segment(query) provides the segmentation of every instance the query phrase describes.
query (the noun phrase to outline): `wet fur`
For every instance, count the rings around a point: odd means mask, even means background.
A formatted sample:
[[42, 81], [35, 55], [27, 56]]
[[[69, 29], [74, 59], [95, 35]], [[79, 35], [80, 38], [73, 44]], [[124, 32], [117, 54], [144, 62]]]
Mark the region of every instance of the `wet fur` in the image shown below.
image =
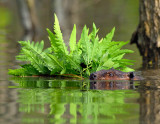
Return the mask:
[[141, 79], [137, 76], [134, 76], [136, 75], [132, 72], [121, 72], [123, 71], [116, 70], [112, 68], [113, 69], [105, 70], [98, 71], [96, 72], [91, 74], [90, 76], [90, 80], [138, 80]]

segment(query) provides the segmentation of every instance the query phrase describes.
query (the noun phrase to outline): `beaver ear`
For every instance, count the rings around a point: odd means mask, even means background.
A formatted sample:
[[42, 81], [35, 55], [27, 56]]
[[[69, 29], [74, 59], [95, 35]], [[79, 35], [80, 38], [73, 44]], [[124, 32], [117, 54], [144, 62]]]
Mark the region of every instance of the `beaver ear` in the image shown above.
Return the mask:
[[135, 77], [133, 72], [131, 72], [130, 71], [129, 76], [131, 79]]
[[90, 76], [90, 80], [95, 80], [97, 76], [95, 75], [97, 74], [92, 73]]

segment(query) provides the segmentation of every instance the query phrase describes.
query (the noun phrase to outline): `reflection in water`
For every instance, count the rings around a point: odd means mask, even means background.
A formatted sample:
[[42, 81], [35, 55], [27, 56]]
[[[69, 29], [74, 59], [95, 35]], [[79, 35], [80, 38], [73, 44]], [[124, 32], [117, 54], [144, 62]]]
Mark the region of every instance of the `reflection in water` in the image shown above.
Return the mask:
[[[18, 118], [15, 121], [17, 122], [34, 124], [39, 123], [47, 123], [45, 124], [54, 123], [117, 123], [150, 124], [159, 124], [159, 119], [160, 91], [159, 89], [160, 83], [158, 80], [146, 81], [145, 80], [132, 82], [128, 81], [119, 81], [121, 82], [113, 81], [103, 81], [91, 82], [88, 80], [83, 81], [79, 80], [62, 80], [58, 79], [37, 77], [38, 78], [23, 77], [15, 77], [11, 79], [15, 86], [10, 86], [8, 91], [11, 96], [12, 94], [12, 100], [10, 95], [5, 98], [1, 97], [1, 101], [0, 105], [1, 109], [1, 121], [5, 124], [8, 119]], [[0, 87], [2, 89], [0, 94], [5, 94], [2, 87]], [[18, 98], [13, 94], [17, 93]], [[11, 111], [13, 115], [10, 115]], [[20, 89], [13, 89], [18, 88]]]
[[139, 91], [140, 95], [139, 101], [140, 107], [140, 123], [143, 124], [159, 124], [160, 122], [160, 88], [159, 90], [160, 86], [160, 80], [148, 80], [146, 81], [145, 81], [141, 83]]
[[91, 82], [88, 80], [83, 81], [69, 80], [62, 80], [50, 78], [20, 78], [16, 77], [12, 79], [19, 86], [12, 86], [12, 88], [22, 88], [18, 90], [19, 95], [17, 101], [19, 104], [19, 112], [23, 113], [22, 120], [23, 123], [85, 123], [119, 123], [148, 124], [152, 123], [159, 124], [159, 106], [160, 102], [159, 97], [160, 93], [158, 89], [160, 84], [159, 81], [144, 81], [146, 80], [136, 82], [124, 81], [103, 81]]
[[[14, 81], [19, 84], [18, 88], [23, 88], [18, 90], [19, 95], [18, 96], [19, 98], [17, 102], [19, 103], [19, 112], [23, 113], [22, 120], [24, 123], [62, 123], [62, 122], [67, 123], [115, 123], [123, 123], [121, 124], [132, 122], [132, 121], [137, 122], [139, 121], [139, 104], [136, 102], [139, 97], [139, 93], [136, 91], [128, 89], [124, 90], [116, 88], [118, 90], [90, 90], [90, 83], [88, 80], [84, 81], [62, 80], [56, 80], [41, 78], [14, 78]], [[112, 87], [110, 84], [107, 88]], [[113, 82], [116, 84], [118, 82]]]
[[[124, 123], [159, 124], [160, 117], [159, 119], [160, 91], [159, 92], [160, 85], [159, 79], [160, 81], [159, 71], [146, 72], [149, 76], [150, 81], [147, 80], [139, 82], [97, 82], [94, 84], [87, 81], [84, 82], [78, 81], [57, 80], [40, 78], [20, 78], [14, 79], [18, 86], [10, 86], [12, 85], [16, 85], [7, 80], [8, 74], [7, 76], [8, 69], [16, 65], [15, 62], [15, 56], [18, 52], [16, 41], [21, 39], [19, 38], [23, 33], [18, 19], [17, 12], [18, 12], [15, 0], [8, 1], [13, 8], [7, 9], [7, 3], [4, 7], [0, 6], [0, 17], [2, 18], [0, 22], [0, 96], [0, 122], [4, 124], [33, 123], [31, 124], [42, 123], [61, 123], [59, 122], [71, 123]], [[110, 0], [100, 0], [96, 3], [97, 0], [92, 1], [66, 0], [71, 2], [61, 3], [67, 5], [67, 6], [61, 9], [62, 5], [57, 6], [56, 2], [63, 2], [61, 0], [48, 0], [50, 1], [42, 0], [40, 1], [36, 0], [36, 10], [40, 28], [43, 28], [42, 35], [38, 36], [38, 39], [34, 38], [35, 41], [43, 39], [47, 39], [46, 27], [52, 27], [52, 20], [53, 14], [56, 10], [58, 17], [62, 14], [63, 18], [60, 17], [60, 22], [62, 26], [62, 31], [65, 35], [64, 37], [67, 41], [74, 22], [80, 27], [77, 32], [79, 32], [84, 24], [86, 24], [91, 27], [93, 20], [100, 29], [100, 37], [105, 35], [115, 25], [117, 30], [115, 36], [115, 40], [128, 40], [135, 29], [138, 16], [137, 12], [138, 0], [134, 0], [126, 1], [122, 0], [118, 1]], [[127, 56], [135, 60], [140, 58], [138, 53], [133, 56]], [[135, 65], [135, 69], [141, 66], [138, 59]], [[28, 39], [32, 39], [32, 35], [27, 36], [22, 40]], [[65, 13], [61, 13], [62, 9]], [[76, 34], [80, 36], [80, 33]], [[10, 16], [12, 14], [15, 16]]]
[[124, 89], [135, 89], [134, 84], [133, 86], [133, 81], [98, 81], [94, 82], [91, 82], [90, 84], [90, 88], [93, 89], [105, 90], [109, 90]]

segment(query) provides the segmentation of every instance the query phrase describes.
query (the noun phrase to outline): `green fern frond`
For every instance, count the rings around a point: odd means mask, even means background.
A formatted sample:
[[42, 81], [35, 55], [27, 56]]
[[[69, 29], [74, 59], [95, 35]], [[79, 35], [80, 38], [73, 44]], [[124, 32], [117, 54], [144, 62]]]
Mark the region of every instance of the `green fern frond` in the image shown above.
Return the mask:
[[67, 55], [68, 53], [67, 48], [63, 40], [63, 38], [60, 28], [59, 22], [57, 17], [55, 13], [54, 15], [55, 19], [54, 27], [55, 37], [56, 35], [55, 47], [60, 47], [58, 48], [62, 50], [61, 51]]
[[123, 50], [119, 50], [117, 51], [116, 49], [116, 51], [112, 53], [112, 58], [116, 57], [123, 54], [125, 55], [127, 53], [133, 53], [133, 51], [131, 50], [125, 49], [121, 49]]
[[112, 40], [115, 30], [115, 28], [113, 28], [110, 33], [106, 35], [106, 36], [103, 40], [102, 39], [100, 43], [99, 41], [99, 44], [100, 48], [103, 52], [104, 53], [108, 46], [108, 43], [109, 45]]
[[47, 31], [49, 35], [49, 39], [51, 44], [51, 48], [54, 53], [58, 53], [60, 50], [59, 51], [60, 48], [55, 46], [57, 45], [56, 42], [57, 42], [56, 37], [48, 28]]
[[16, 69], [12, 70], [14, 69], [9, 69], [9, 72], [7, 72], [11, 75], [18, 76], [29, 76], [36, 75], [40, 75], [40, 73], [30, 64], [26, 64], [21, 66], [23, 68]]
[[46, 55], [49, 57], [50, 57], [51, 61], [52, 59], [53, 65], [57, 65], [55, 66], [62, 69], [64, 69], [63, 63], [60, 61], [59, 61], [57, 57], [50, 54]]
[[115, 28], [112, 29], [110, 33], [107, 34], [105, 38], [99, 39], [98, 34], [98, 30], [93, 22], [93, 28], [90, 34], [88, 29], [85, 25], [81, 33], [81, 37], [78, 43], [76, 41], [76, 25], [74, 25], [70, 38], [69, 42], [70, 48], [70, 53], [68, 52], [65, 44], [63, 38], [60, 28], [58, 19], [56, 15], [54, 15], [55, 17], [54, 29], [54, 33], [48, 29], [47, 30], [49, 35], [49, 39], [52, 46], [44, 50], [43, 51], [44, 45], [43, 41], [35, 43], [28, 41], [20, 41], [22, 48], [19, 55], [17, 56], [17, 60], [24, 61], [31, 64], [26, 64], [22, 66], [22, 68], [14, 70], [9, 70], [9, 74], [17, 76], [43, 75], [49, 75], [76, 74], [84, 77], [88, 77], [92, 72], [98, 71], [102, 69], [109, 69], [113, 67], [116, 69], [127, 72], [130, 71], [134, 71], [129, 66], [133, 65], [134, 61], [122, 58], [128, 53], [133, 53], [133, 51], [126, 49], [122, 49], [123, 46], [129, 43], [129, 41], [125, 42], [121, 41], [112, 41], [113, 36], [114, 34]]
[[92, 49], [91, 52], [92, 50], [91, 55], [91, 60], [97, 60], [98, 56], [99, 58], [99, 53], [101, 50], [99, 48], [99, 39], [97, 35], [98, 31], [98, 29], [97, 29], [95, 24], [93, 22], [93, 29], [90, 35], [91, 39], [90, 37], [91, 41], [91, 45], [90, 43]]
[[26, 73], [25, 69], [23, 68], [18, 68], [20, 69], [16, 69], [12, 70], [14, 69], [9, 69], [8, 73], [9, 75], [20, 76], [30, 76], [30, 74]]
[[76, 62], [78, 61], [73, 61], [75, 60], [71, 57], [69, 56], [65, 56], [67, 57], [68, 65], [70, 65], [70, 68], [75, 69], [77, 69], [81, 74], [82, 69], [81, 68], [80, 63]]
[[69, 41], [70, 49], [70, 53], [72, 56], [73, 53], [76, 49], [76, 25], [74, 25], [70, 38], [70, 43]]
[[108, 33], [104, 39], [105, 42], [111, 42], [114, 35], [115, 30], [115, 26], [111, 31], [112, 32]]
[[126, 66], [122, 68], [121, 71], [126, 72], [133, 72], [135, 70], [129, 67]]
[[25, 61], [30, 61], [34, 68], [36, 68], [40, 73], [44, 74], [48, 73], [48, 71], [47, 67], [45, 67], [43, 59], [45, 55], [46, 54], [42, 52], [44, 43], [42, 40], [39, 44], [38, 41], [35, 45], [34, 42], [26, 41], [27, 42], [23, 41], [19, 41], [20, 45], [21, 43], [22, 48], [20, 54], [17, 59], [20, 60], [24, 60], [25, 57]]
[[[117, 41], [113, 41], [111, 42], [115, 42], [115, 45], [111, 46], [113, 47], [107, 47], [107, 52], [108, 50], [110, 54], [111, 53], [118, 51], [119, 53], [119, 50], [125, 45], [129, 43], [127, 42]], [[117, 43], [118, 44], [116, 44], [116, 43]]]
[[60, 28], [58, 19], [56, 15], [53, 16], [55, 16], [55, 20], [54, 27], [53, 26], [55, 34], [53, 33], [48, 29], [47, 28], [48, 35], [49, 33], [49, 38], [51, 45], [51, 47], [54, 53], [58, 55], [59, 57], [64, 55], [68, 55], [67, 47], [66, 46], [64, 42], [62, 34]]
[[90, 37], [88, 36], [89, 30], [89, 28], [88, 30], [86, 26], [85, 25], [82, 31], [81, 37], [78, 44], [79, 49], [82, 51], [82, 57], [84, 61], [85, 64], [88, 65], [90, 63], [91, 59], [90, 60], [91, 56], [91, 49], [92, 51], [91, 46]]
[[93, 22], [93, 27], [92, 31], [89, 36], [90, 36], [91, 42], [94, 43], [95, 41], [96, 35], [97, 37], [98, 29], [97, 30], [96, 26]]

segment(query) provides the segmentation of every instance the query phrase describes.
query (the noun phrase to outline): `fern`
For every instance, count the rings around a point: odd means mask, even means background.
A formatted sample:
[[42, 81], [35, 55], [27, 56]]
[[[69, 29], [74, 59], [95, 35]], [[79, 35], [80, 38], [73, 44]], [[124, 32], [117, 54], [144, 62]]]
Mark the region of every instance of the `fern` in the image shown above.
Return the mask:
[[49, 37], [51, 47], [44, 50], [44, 41], [34, 43], [29, 41], [18, 41], [22, 47], [20, 53], [16, 58], [21, 61], [24, 61], [30, 64], [21, 65], [22, 68], [13, 70], [9, 70], [9, 74], [17, 76], [21, 76], [44, 75], [53, 75], [74, 74], [85, 77], [89, 77], [90, 73], [98, 71], [102, 69], [107, 69], [114, 68], [126, 72], [134, 70], [127, 66], [132, 66], [134, 61], [126, 59], [123, 59], [126, 53], [133, 53], [133, 51], [126, 49], [122, 49], [123, 46], [130, 42], [129, 41], [125, 42], [121, 41], [112, 41], [115, 29], [114, 27], [109, 34], [107, 34], [105, 38], [99, 39], [98, 34], [97, 36], [98, 30], [93, 22], [93, 28], [90, 34], [89, 29], [85, 25], [82, 31], [81, 38], [77, 44], [76, 37], [76, 25], [74, 25], [70, 38], [69, 43], [70, 51], [67, 50], [67, 47], [64, 42], [62, 34], [60, 28], [58, 19], [55, 14], [55, 21], [53, 29], [54, 33], [48, 29], [47, 30]]
[[[91, 56], [91, 60], [94, 60], [97, 59], [99, 51], [98, 47], [99, 49], [98, 45], [99, 47], [99, 45], [98, 41], [99, 43], [99, 39], [97, 35], [98, 30], [97, 29], [95, 24], [93, 22], [93, 29], [90, 35], [91, 39], [91, 45], [92, 51]], [[97, 61], [98, 60], [96, 60], [96, 61]]]
[[65, 44], [63, 40], [63, 37], [61, 32], [58, 19], [56, 15], [55, 16], [54, 30], [55, 34], [53, 34], [48, 28], [47, 31], [48, 31], [51, 45], [52, 49], [53, 47], [53, 52], [57, 53], [55, 54], [63, 55], [67, 55], [68, 54], [67, 47], [66, 48]]
[[87, 65], [90, 63], [91, 59], [90, 60], [91, 56], [91, 49], [92, 51], [91, 46], [90, 37], [88, 36], [89, 30], [89, 28], [88, 30], [86, 26], [85, 25], [82, 31], [81, 37], [78, 44], [78, 48], [82, 51], [82, 57], [84, 61], [83, 62]]
[[44, 58], [45, 58], [45, 54], [47, 53], [43, 52], [42, 52], [44, 44], [44, 42], [42, 41], [39, 43], [38, 41], [36, 44], [33, 42], [28, 41], [24, 42], [25, 41], [19, 41], [20, 45], [21, 43], [22, 48], [20, 53], [21, 54], [17, 56], [17, 59], [22, 61], [26, 60], [24, 61], [30, 61], [32, 66], [38, 70], [36, 71], [38, 71], [42, 74], [48, 74], [49, 70], [48, 69], [45, 65]]
[[72, 56], [73, 53], [76, 49], [76, 25], [74, 25], [70, 38], [70, 43], [69, 41], [70, 45], [70, 53]]
[[[61, 72], [59, 73], [63, 74], [63, 72], [65, 69], [65, 68], [62, 62], [58, 60], [58, 58], [57, 57], [50, 54], [46, 55], [50, 58], [46, 60], [49, 60], [45, 62], [47, 63], [47, 65], [51, 67], [52, 69], [51, 74], [55, 74], [57, 72]], [[49, 64], [50, 64], [51, 65], [49, 65]]]
[[9, 69], [9, 72], [7, 72], [11, 75], [18, 76], [27, 76], [25, 75], [29, 76], [36, 75], [40, 75], [40, 73], [30, 64], [26, 64], [21, 66], [23, 68], [15, 69], [16, 70]]

